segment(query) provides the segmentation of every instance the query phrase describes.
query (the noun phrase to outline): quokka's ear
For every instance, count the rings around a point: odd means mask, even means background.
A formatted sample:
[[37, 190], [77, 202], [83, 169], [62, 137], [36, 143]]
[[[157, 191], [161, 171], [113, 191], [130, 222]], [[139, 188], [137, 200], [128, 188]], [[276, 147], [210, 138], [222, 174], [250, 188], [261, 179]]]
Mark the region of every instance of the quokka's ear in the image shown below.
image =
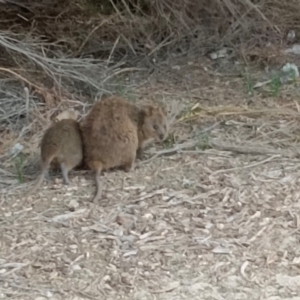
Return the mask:
[[168, 113], [167, 109], [164, 105], [163, 107], [162, 105], [161, 110], [164, 115], [167, 115]]
[[147, 116], [151, 116], [153, 114], [154, 108], [154, 107], [150, 105], [145, 105], [147, 106], [143, 106], [141, 109], [141, 111], [142, 115]]

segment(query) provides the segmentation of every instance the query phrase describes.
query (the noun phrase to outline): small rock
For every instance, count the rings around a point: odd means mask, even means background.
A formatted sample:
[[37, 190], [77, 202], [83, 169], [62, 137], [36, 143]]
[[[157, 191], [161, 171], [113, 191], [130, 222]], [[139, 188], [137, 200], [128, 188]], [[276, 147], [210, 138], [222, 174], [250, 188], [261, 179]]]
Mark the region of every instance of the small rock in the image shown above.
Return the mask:
[[132, 279], [129, 273], [125, 273], [125, 272], [121, 274], [121, 278], [122, 282], [127, 284], [131, 284], [132, 280]]
[[300, 257], [296, 257], [293, 259], [293, 263], [296, 264], [300, 264]]
[[66, 110], [60, 113], [55, 119], [58, 121], [65, 119], [68, 119], [77, 120], [79, 113], [73, 109], [69, 110]]
[[154, 219], [153, 218], [153, 215], [150, 213], [146, 213], [148, 214], [143, 215], [143, 218], [150, 220]]
[[15, 156], [21, 152], [24, 148], [24, 146], [22, 144], [18, 143], [16, 144], [10, 149], [9, 154]]
[[72, 266], [72, 270], [75, 271], [81, 270], [81, 267], [80, 266], [76, 264], [77, 265], [74, 265]]
[[211, 229], [214, 225], [212, 223], [208, 222], [205, 226], [206, 229]]
[[121, 214], [117, 216], [116, 221], [117, 223], [127, 229], [133, 229], [134, 225], [134, 216], [122, 214]]
[[137, 239], [137, 237], [133, 235], [122, 235], [121, 237], [120, 235], [120, 239], [123, 243], [124, 242], [134, 243]]
[[295, 78], [299, 77], [299, 71], [297, 66], [293, 63], [288, 63], [282, 67], [282, 71], [285, 73], [287, 73], [291, 76], [290, 77], [294, 76]]
[[292, 53], [298, 55], [300, 54], [300, 45], [296, 44], [292, 46], [292, 47], [283, 51], [286, 53]]
[[290, 41], [293, 41], [295, 39], [296, 35], [295, 31], [294, 30], [290, 30], [287, 35], [287, 39]]
[[49, 298], [51, 298], [53, 295], [53, 293], [49, 291], [46, 292], [46, 297]]
[[224, 224], [223, 224], [219, 223], [221, 224], [216, 224], [216, 226], [219, 230], [223, 230], [224, 228]]
[[56, 184], [61, 184], [62, 182], [62, 180], [58, 178], [55, 178], [54, 181]]
[[220, 50], [209, 54], [210, 58], [213, 60], [214, 60], [218, 58], [223, 58], [227, 56], [227, 50], [228, 49], [224, 48]]
[[71, 200], [68, 205], [68, 207], [72, 209], [77, 209], [75, 208], [79, 207], [79, 203], [75, 200]]
[[106, 282], [107, 282], [111, 281], [111, 277], [109, 275], [105, 275], [103, 278], [103, 281]]

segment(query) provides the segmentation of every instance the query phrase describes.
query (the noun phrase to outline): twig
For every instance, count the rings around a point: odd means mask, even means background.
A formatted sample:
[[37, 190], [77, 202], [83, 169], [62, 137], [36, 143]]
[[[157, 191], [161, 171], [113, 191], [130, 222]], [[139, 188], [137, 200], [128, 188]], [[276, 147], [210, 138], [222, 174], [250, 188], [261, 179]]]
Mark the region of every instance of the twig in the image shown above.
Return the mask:
[[82, 296], [88, 298], [92, 300], [96, 299], [100, 299], [99, 298], [98, 296], [94, 296], [90, 294], [88, 294], [88, 293], [81, 290], [78, 290], [74, 288], [70, 289], [75, 293], [79, 295], [81, 298]]
[[228, 172], [237, 170], [242, 169], [246, 169], [250, 168], [263, 164], [272, 160], [278, 157], [278, 155], [273, 155], [275, 156], [270, 157], [265, 160], [261, 161], [251, 164], [244, 166], [238, 167], [227, 169], [222, 169], [215, 172], [210, 175], [210, 177], [221, 173], [226, 173]]
[[156, 290], [154, 290], [150, 291], [154, 294], [156, 294], [170, 292], [173, 290], [178, 288], [179, 286], [180, 288], [180, 282], [173, 282], [164, 288]]
[[[31, 287], [26, 287], [19, 284], [16, 284], [12, 282], [9, 280], [2, 280], [3, 282], [7, 282], [9, 286], [17, 289], [20, 289], [28, 291], [34, 291], [40, 293], [42, 295], [46, 294], [45, 293], [45, 291], [35, 288]], [[57, 289], [47, 289], [47, 291], [51, 291], [53, 293], [61, 293], [61, 291]], [[1, 281], [1, 277], [0, 279]]]
[[[158, 152], [154, 155], [148, 159], [137, 163], [137, 167], [144, 164], [148, 163], [154, 159], [162, 155], [172, 153], [176, 153], [181, 151], [181, 150], [195, 147], [199, 142], [197, 139], [196, 141], [192, 141], [176, 145], [175, 147], [168, 149], [163, 150]], [[216, 127], [221, 123], [219, 121], [211, 126], [203, 130], [196, 135], [196, 137], [197, 137], [202, 134], [211, 130]]]
[[227, 155], [220, 153], [212, 153], [208, 151], [204, 150], [184, 150], [180, 151], [180, 153], [193, 154], [201, 154], [205, 155], [218, 156], [222, 157], [227, 158], [231, 155], [227, 154]]
[[167, 41], [174, 36], [174, 33], [171, 33], [169, 36], [153, 49], [148, 55], [148, 56], [152, 56], [151, 55], [165, 46], [167, 46], [167, 45], [172, 43], [175, 40]]
[[23, 77], [17, 73], [9, 69], [0, 67], [0, 71], [2, 71], [7, 72], [14, 75], [18, 78], [25, 82], [31, 86], [35, 87], [37, 90], [42, 91], [42, 89], [38, 86], [32, 83], [25, 78]]
[[25, 100], [26, 106], [25, 105], [26, 113], [26, 120], [28, 124], [29, 120], [29, 91], [27, 87], [24, 87], [25, 96]]
[[155, 191], [151, 193], [147, 193], [147, 194], [140, 197], [136, 199], [129, 201], [129, 203], [136, 203], [140, 201], [144, 201], [143, 200], [151, 198], [156, 195], [161, 195], [168, 190], [166, 188], [162, 188], [164, 189], [156, 190]]
[[86, 212], [86, 209], [84, 208], [82, 209], [80, 209], [74, 212], [69, 213], [61, 215], [54, 216], [52, 219], [53, 222], [58, 222], [65, 221], [71, 218], [73, 218], [81, 215]]
[[113, 14], [113, 17], [110, 17], [106, 19], [102, 20], [102, 22], [100, 24], [93, 28], [93, 29], [88, 35], [82, 44], [79, 48], [78, 51], [77, 51], [75, 56], [79, 55], [79, 54], [87, 42], [95, 31], [97, 30], [106, 23], [111, 20], [114, 16]]
[[276, 29], [277, 32], [280, 33], [281, 33], [280, 28], [279, 30], [278, 26], [274, 25], [262, 12], [258, 7], [258, 6], [252, 3], [251, 1], [247, 0], [246, 1], [246, 2], [249, 6], [250, 7], [254, 9], [261, 17], [264, 20], [268, 23], [270, 27]]
[[137, 56], [137, 54], [135, 50], [134, 49], [134, 48], [130, 42], [126, 37], [126, 35], [125, 37], [122, 33], [121, 36], [123, 39], [127, 44], [132, 51], [135, 56]]
[[193, 142], [188, 142], [181, 144], [179, 144], [172, 148], [163, 150], [158, 152], [154, 155], [148, 159], [137, 163], [137, 167], [139, 167], [141, 165], [146, 164], [158, 157], [162, 155], [171, 153], [175, 153], [179, 152], [179, 151], [184, 149], [191, 148], [195, 147], [199, 142], [200, 141], [191, 141]]
[[120, 39], [120, 35], [119, 35], [115, 42], [108, 58], [107, 62], [107, 66], [109, 66], [111, 59], [112, 56], [118, 43]]
[[24, 267], [28, 265], [29, 265], [29, 263], [25, 264], [26, 263], [6, 263], [8, 264], [1, 265], [1, 268], [6, 266], [7, 267], [12, 267], [13, 269], [7, 272], [3, 273], [0, 274], [0, 277], [5, 277], [10, 274], [14, 273]]
[[238, 153], [242, 154], [263, 155], [280, 155], [284, 157], [292, 158], [296, 158], [298, 155], [298, 153], [285, 150], [284, 151], [280, 150], [272, 149], [268, 149], [260, 147], [255, 146], [255, 148], [254, 148], [249, 145], [244, 146], [238, 145], [233, 145], [225, 144], [220, 142], [216, 139], [214, 139], [210, 141], [211, 148], [212, 147], [222, 151], [229, 151]]
[[130, 67], [132, 68], [126, 68], [119, 70], [107, 77], [101, 82], [104, 83], [113, 77], [122, 73], [127, 72], [138, 71], [147, 70], [144, 68]]

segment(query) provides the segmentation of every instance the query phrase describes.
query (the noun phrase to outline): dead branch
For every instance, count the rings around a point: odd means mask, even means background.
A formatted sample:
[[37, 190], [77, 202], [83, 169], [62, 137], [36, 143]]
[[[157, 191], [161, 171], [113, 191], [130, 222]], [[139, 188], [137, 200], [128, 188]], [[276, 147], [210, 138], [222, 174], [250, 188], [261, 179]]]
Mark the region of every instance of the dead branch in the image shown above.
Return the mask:
[[231, 145], [227, 143], [218, 139], [212, 139], [210, 142], [210, 146], [219, 150], [224, 151], [228, 151], [242, 154], [259, 155], [278, 155], [289, 158], [294, 158], [298, 157], [299, 153], [289, 150], [279, 150], [262, 147], [255, 145], [256, 146], [247, 145], [243, 146], [239, 145]]
[[[149, 162], [158, 157], [162, 155], [173, 153], [175, 153], [174, 154], [179, 152], [182, 150], [192, 148], [196, 146], [200, 142], [197, 140], [193, 141], [190, 141], [185, 143], [179, 144], [172, 148], [163, 150], [158, 152], [154, 155], [148, 159], [140, 162], [137, 165], [137, 167], [141, 165], [149, 163]], [[198, 137], [202, 134], [206, 132], [210, 131], [216, 127], [221, 123], [219, 121], [211, 126], [205, 129], [198, 133], [197, 133], [196, 137]]]

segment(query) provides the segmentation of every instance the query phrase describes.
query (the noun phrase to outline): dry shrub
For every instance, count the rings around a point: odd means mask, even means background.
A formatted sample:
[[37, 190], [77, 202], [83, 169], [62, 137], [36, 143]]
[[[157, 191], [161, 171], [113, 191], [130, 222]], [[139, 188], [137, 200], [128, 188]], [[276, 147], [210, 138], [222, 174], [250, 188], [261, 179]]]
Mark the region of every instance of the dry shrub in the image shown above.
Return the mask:
[[282, 2], [278, 0], [138, 0], [50, 0], [26, 0], [22, 1], [0, 0], [1, 13], [0, 32], [0, 62], [2, 69], [6, 68], [8, 72], [2, 72], [5, 78], [18, 74], [17, 79], [26, 78], [25, 84], [38, 87], [40, 94], [44, 94], [43, 89], [54, 91], [57, 95], [61, 95], [61, 89], [70, 94], [94, 94], [101, 90], [107, 88], [108, 78], [113, 78], [114, 74], [119, 74], [119, 68], [136, 67], [141, 60], [156, 58], [157, 62], [176, 56], [191, 54], [202, 55], [223, 45], [227, 45], [243, 52], [247, 59], [247, 52], [263, 53], [254, 49], [264, 49], [267, 44], [282, 45], [287, 30], [295, 27], [299, 18], [298, 14], [300, 2], [296, 0]]
[[2, 4], [3, 20], [0, 24], [0, 29], [16, 33], [25, 33], [45, 42], [44, 52], [48, 49], [56, 50], [56, 47], [61, 46], [64, 55], [77, 56], [92, 54], [96, 57], [108, 58], [116, 39], [120, 37], [119, 43], [115, 48], [115, 53], [124, 56], [124, 54], [145, 55], [153, 54], [161, 55], [165, 52], [177, 50], [180, 45], [185, 44], [185, 51], [199, 49], [202, 53], [210, 50], [223, 43], [236, 46], [246, 45], [251, 46], [255, 45], [264, 46], [267, 42], [280, 43], [286, 30], [295, 26], [300, 18], [297, 13], [300, 7], [300, 3], [295, 0], [282, 2], [278, 0], [202, 0], [90, 0], [70, 1], [51, 0], [33, 1], [27, 0], [17, 4], [12, 4], [7, 0], [5, 0], [6, 4]]

